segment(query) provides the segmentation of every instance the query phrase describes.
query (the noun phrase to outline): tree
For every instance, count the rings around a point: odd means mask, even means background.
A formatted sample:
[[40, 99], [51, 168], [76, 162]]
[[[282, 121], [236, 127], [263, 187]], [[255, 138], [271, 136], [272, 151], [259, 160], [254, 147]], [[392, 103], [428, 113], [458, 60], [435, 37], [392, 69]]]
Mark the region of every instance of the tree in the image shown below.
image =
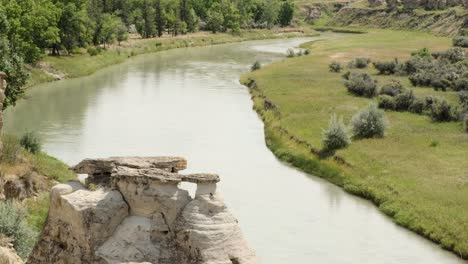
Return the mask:
[[118, 24], [115, 30], [116, 30], [116, 37], [119, 44], [120, 45], [122, 41], [126, 41], [128, 38], [128, 30], [124, 23], [119, 19]]
[[216, 33], [222, 30], [222, 26], [224, 21], [224, 18], [222, 12], [219, 11], [218, 8], [215, 8], [208, 11], [207, 26], [207, 28], [211, 30], [214, 33]]
[[5, 91], [5, 98], [3, 106], [3, 110], [10, 106], [15, 105], [17, 100], [23, 95], [24, 91], [23, 86], [25, 85], [28, 75], [23, 65], [23, 61], [22, 56], [15, 52], [6, 36], [9, 30], [10, 26], [4, 14], [0, 8], [0, 71], [6, 72], [7, 76], [6, 80], [8, 85]]
[[104, 44], [104, 47], [106, 47], [106, 42], [108, 45], [110, 44], [116, 40], [116, 31], [117, 27], [123, 22], [119, 18], [114, 15], [108, 14], [104, 14], [102, 17], [102, 24], [101, 33], [99, 38], [100, 42]]
[[293, 18], [294, 10], [294, 4], [288, 1], [284, 1], [286, 2], [283, 2], [280, 8], [278, 16], [278, 21], [282, 27], [289, 26]]
[[157, 28], [157, 33], [158, 37], [161, 37], [163, 35], [164, 25], [164, 20], [162, 7], [161, 0], [156, 0], [156, 9], [155, 7], [156, 18], [155, 20]]
[[238, 32], [240, 29], [240, 16], [239, 11], [230, 0], [224, 0], [221, 2], [220, 9], [224, 17], [223, 24], [224, 30], [226, 30], [230, 29], [234, 32]]
[[265, 23], [268, 28], [272, 28], [277, 22], [278, 16], [279, 6], [277, 1], [270, 1], [272, 2], [265, 3], [263, 7], [264, 7], [262, 15], [263, 15], [262, 19], [262, 23]]

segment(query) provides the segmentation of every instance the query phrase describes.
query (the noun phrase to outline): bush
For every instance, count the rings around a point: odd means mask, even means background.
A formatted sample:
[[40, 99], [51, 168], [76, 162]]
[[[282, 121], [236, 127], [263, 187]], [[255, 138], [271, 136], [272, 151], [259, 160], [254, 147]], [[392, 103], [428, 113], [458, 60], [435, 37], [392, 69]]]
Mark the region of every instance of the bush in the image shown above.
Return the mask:
[[464, 90], [466, 91], [462, 91], [458, 92], [458, 96], [460, 101], [460, 103], [463, 107], [468, 109], [468, 90]]
[[329, 71], [332, 72], [338, 73], [342, 71], [343, 68], [341, 64], [337, 62], [333, 62], [329, 64]]
[[34, 154], [40, 152], [41, 150], [41, 144], [40, 140], [36, 135], [36, 134], [32, 132], [28, 132], [21, 137], [20, 141], [20, 145], [28, 151]]
[[373, 64], [375, 68], [379, 71], [379, 74], [389, 75], [394, 74], [397, 72], [397, 67], [398, 65], [396, 60], [392, 61], [390, 61], [374, 62]]
[[395, 100], [392, 96], [386, 95], [380, 95], [378, 99], [378, 107], [387, 110], [394, 110], [396, 109], [396, 105]]
[[357, 96], [362, 96], [366, 97], [371, 98], [377, 95], [377, 88], [376, 81], [373, 80], [369, 74], [365, 73], [353, 73], [349, 76], [349, 80], [345, 81], [345, 85], [350, 93], [351, 93]]
[[403, 71], [408, 74], [412, 74], [417, 72], [418, 70], [423, 69], [427, 69], [432, 68], [432, 57], [428, 57], [412, 56], [411, 59], [405, 62], [403, 67]]
[[345, 72], [347, 73], [342, 74], [342, 76], [341, 77], [346, 80], [349, 80], [351, 73], [350, 71]]
[[261, 65], [259, 61], [255, 61], [253, 65], [251, 67], [251, 71], [255, 71], [260, 69], [261, 67]]
[[287, 57], [292, 58], [290, 57], [295, 57], [295, 53], [293, 49], [288, 49], [287, 52]]
[[310, 50], [309, 49], [305, 49], [304, 51], [304, 55], [309, 55], [310, 54]]
[[453, 46], [460, 47], [468, 48], [468, 37], [464, 36], [458, 36], [454, 38], [453, 39]]
[[351, 126], [354, 136], [358, 138], [362, 138], [383, 137], [385, 133], [386, 125], [383, 111], [378, 109], [374, 104], [370, 104], [368, 107], [362, 110], [352, 117], [351, 122]]
[[457, 91], [464, 91], [462, 90], [468, 91], [468, 78], [461, 78], [457, 80], [456, 80], [454, 84], [454, 90]]
[[423, 48], [419, 50], [414, 52], [411, 52], [411, 56], [413, 57], [417, 57], [424, 58], [431, 57], [431, 53], [430, 53], [429, 49], [425, 48]]
[[354, 60], [350, 62], [348, 66], [351, 68], [357, 68], [361, 69], [366, 68], [371, 61], [369, 58], [355, 58]]
[[413, 113], [420, 114], [422, 114], [425, 108], [425, 105], [424, 100], [423, 100], [416, 98], [415, 98], [409, 108], [409, 111]]
[[37, 234], [30, 228], [28, 226], [25, 220], [26, 218], [26, 211], [18, 204], [11, 202], [2, 202], [0, 205], [0, 233], [6, 236], [11, 239], [14, 247], [20, 256], [24, 258], [28, 256], [32, 249], [34, 245]]
[[436, 99], [435, 97], [430, 105], [430, 115], [433, 121], [440, 122], [445, 122], [452, 121], [454, 118], [453, 110], [451, 105], [444, 99], [442, 98], [436, 97]]
[[416, 99], [412, 90], [408, 90], [396, 96], [395, 99], [396, 108], [394, 108], [398, 111], [408, 111], [410, 107], [413, 103], [415, 99]]
[[102, 49], [94, 47], [95, 46], [92, 46], [88, 48], [87, 51], [90, 56], [96, 56], [101, 53], [101, 51]]
[[453, 63], [459, 62], [464, 60], [466, 57], [464, 50], [462, 48], [456, 47], [458, 48], [452, 48], [447, 50], [443, 52], [439, 52], [435, 53], [432, 54], [434, 58], [439, 59], [445, 59]]
[[330, 117], [329, 126], [328, 130], [324, 131], [323, 136], [322, 142], [323, 146], [323, 150], [326, 152], [331, 152], [343, 148], [347, 147], [351, 142], [348, 132], [343, 122], [342, 118], [338, 119], [335, 113]]
[[396, 96], [400, 94], [405, 91], [405, 89], [399, 81], [393, 80], [391, 81], [393, 82], [383, 85], [382, 88], [380, 90], [380, 94], [383, 95]]

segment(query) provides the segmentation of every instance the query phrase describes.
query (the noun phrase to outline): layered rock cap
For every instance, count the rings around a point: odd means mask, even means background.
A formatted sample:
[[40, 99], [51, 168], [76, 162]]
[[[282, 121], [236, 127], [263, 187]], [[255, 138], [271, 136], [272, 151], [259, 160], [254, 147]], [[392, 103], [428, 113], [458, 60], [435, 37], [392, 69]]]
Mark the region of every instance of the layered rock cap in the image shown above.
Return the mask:
[[[139, 263], [172, 264], [257, 264], [258, 260], [253, 250], [247, 245], [236, 219], [231, 215], [216, 189], [220, 177], [215, 174], [179, 174], [187, 165], [186, 159], [177, 157], [117, 157], [105, 159], [86, 159], [74, 167], [75, 172], [88, 175], [85, 186], [79, 182], [71, 182], [53, 187], [51, 194], [51, 205], [46, 225], [39, 241], [26, 263]], [[195, 183], [197, 187], [196, 194], [192, 198], [188, 191], [178, 187], [181, 182]]]

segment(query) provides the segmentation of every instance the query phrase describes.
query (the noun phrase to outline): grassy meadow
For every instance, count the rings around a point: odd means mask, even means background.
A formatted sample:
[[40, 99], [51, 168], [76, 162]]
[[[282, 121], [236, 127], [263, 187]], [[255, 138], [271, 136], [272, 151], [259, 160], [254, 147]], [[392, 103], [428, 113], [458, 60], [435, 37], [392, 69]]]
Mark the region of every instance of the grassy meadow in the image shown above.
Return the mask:
[[[246, 84], [254, 80], [255, 84], [251, 90], [255, 108], [265, 123], [265, 134], [268, 146], [281, 159], [309, 173], [325, 178], [352, 193], [371, 200], [397, 223], [441, 244], [445, 248], [464, 258], [468, 258], [468, 134], [464, 133], [460, 122], [438, 123], [432, 122], [429, 117], [406, 112], [385, 112], [388, 127], [384, 138], [378, 138], [354, 140], [348, 148], [337, 151], [336, 156], [321, 160], [315, 153], [321, 148], [322, 132], [327, 128], [330, 117], [333, 113], [343, 117], [346, 125], [356, 112], [377, 100], [352, 96], [347, 91], [340, 73], [329, 72], [328, 66], [333, 60], [345, 65], [355, 57], [367, 57], [375, 60], [408, 59], [411, 52], [426, 47], [433, 51], [445, 50], [451, 46], [451, 39], [433, 36], [426, 33], [383, 30], [369, 30], [368, 34], [346, 34], [327, 40], [304, 44], [303, 47], [310, 50], [310, 55], [285, 59], [243, 76], [242, 81]], [[442, 96], [454, 103], [458, 100], [455, 92], [437, 92], [430, 88], [413, 88], [406, 76], [380, 76], [371, 65], [367, 70], [377, 79], [379, 87], [393, 79], [398, 79], [408, 88], [412, 88], [417, 96], [430, 95]], [[268, 99], [275, 107], [264, 103]]]

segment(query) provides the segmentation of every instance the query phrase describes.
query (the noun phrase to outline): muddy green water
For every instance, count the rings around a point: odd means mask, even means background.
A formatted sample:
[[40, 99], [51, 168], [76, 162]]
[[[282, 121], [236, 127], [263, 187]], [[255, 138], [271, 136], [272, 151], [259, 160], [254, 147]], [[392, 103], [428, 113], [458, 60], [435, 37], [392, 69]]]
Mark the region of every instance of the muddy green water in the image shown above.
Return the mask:
[[[5, 119], [6, 131], [18, 134], [31, 130], [38, 132], [43, 140], [45, 151], [72, 165], [85, 158], [124, 155], [176, 155], [188, 158], [190, 172], [215, 172], [221, 174], [220, 190], [227, 204], [238, 219], [249, 242], [265, 264], [360, 264], [364, 263], [381, 264], [415, 264], [466, 263], [432, 243], [396, 225], [367, 201], [357, 198], [318, 178], [304, 174], [279, 162], [265, 146], [262, 122], [253, 110], [248, 90], [238, 83], [240, 75], [249, 70], [250, 65], [256, 60], [266, 63], [284, 58], [286, 50], [312, 38], [310, 38], [256, 41], [197, 48], [179, 49], [134, 58], [123, 64], [113, 66], [88, 77], [51, 83], [34, 88], [28, 93], [29, 99], [8, 110]], [[335, 34], [321, 37], [340, 37]]]

